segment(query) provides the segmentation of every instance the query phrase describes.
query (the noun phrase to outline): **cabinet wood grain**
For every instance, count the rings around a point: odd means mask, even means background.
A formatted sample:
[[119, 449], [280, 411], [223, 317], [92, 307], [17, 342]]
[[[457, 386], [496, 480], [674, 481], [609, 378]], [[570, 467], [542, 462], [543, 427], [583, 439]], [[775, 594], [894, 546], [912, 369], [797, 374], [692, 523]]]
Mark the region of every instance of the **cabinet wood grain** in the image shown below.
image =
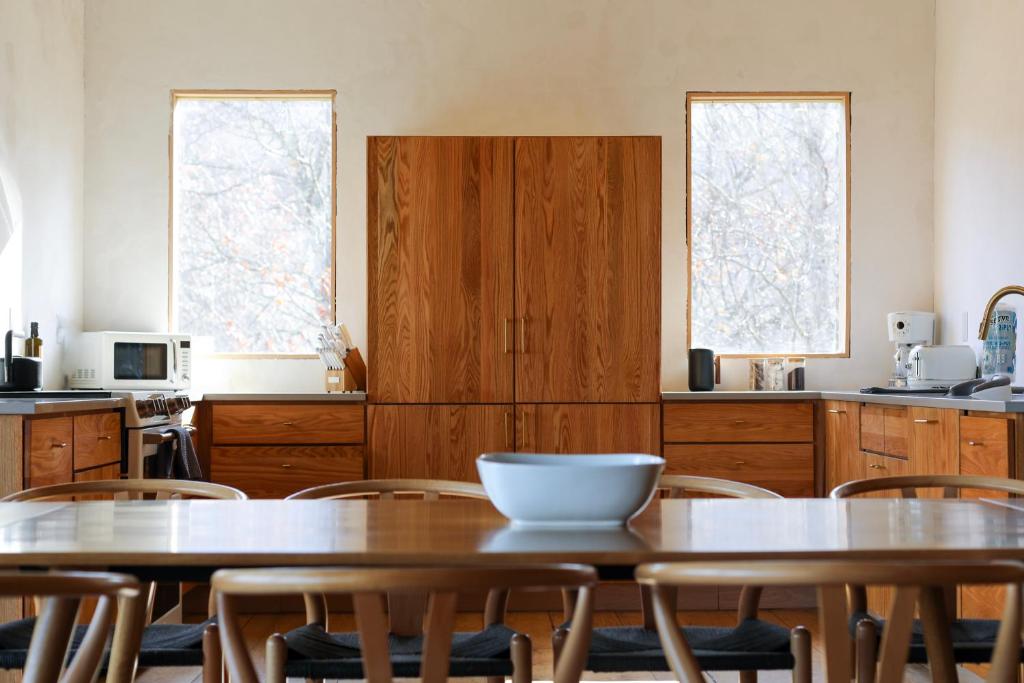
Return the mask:
[[211, 449], [211, 480], [241, 489], [253, 498], [282, 498], [301, 489], [328, 483], [363, 479], [364, 467], [364, 450], [362, 446], [260, 446], [226, 447], [218, 446]]
[[[959, 472], [959, 442], [958, 413], [954, 410], [912, 406], [906, 409], [907, 441], [910, 474], [955, 474]], [[942, 489], [925, 489], [918, 492], [919, 497], [942, 497], [943, 493]]]
[[909, 428], [908, 419], [909, 408], [905, 407], [893, 407], [885, 406], [884, 411], [885, 439], [884, 454], [896, 457], [909, 457], [908, 435]]
[[516, 138], [515, 157], [515, 289], [518, 345], [515, 356], [517, 402], [658, 402], [660, 381], [661, 141], [657, 137]]
[[419, 478], [479, 481], [475, 464], [476, 457], [485, 452], [514, 450], [513, 406], [509, 405], [370, 405], [368, 411], [369, 478]]
[[813, 429], [813, 405], [809, 402], [753, 402], [745, 403], [713, 401], [668, 403], [664, 407], [664, 429], [666, 442], [682, 443], [779, 442], [812, 442], [814, 438]]
[[822, 402], [824, 413], [825, 432], [824, 434], [826, 494], [836, 487], [846, 482], [866, 478], [866, 463], [857, 443], [861, 423], [860, 412], [860, 403], [828, 400]]
[[[1014, 441], [1014, 421], [1010, 419], [987, 417], [961, 416], [959, 420], [959, 438], [960, 474], [999, 477], [1012, 477], [1012, 462], [1011, 453]], [[1006, 497], [1006, 493], [965, 489], [960, 492], [960, 498], [995, 497]]]
[[412, 403], [502, 402], [512, 401], [513, 345], [512, 251], [513, 245], [513, 141], [509, 138], [447, 137], [371, 137], [368, 142], [368, 231], [369, 335], [368, 389], [370, 401]]
[[660, 406], [656, 404], [518, 404], [516, 408], [517, 450], [528, 452], [553, 453], [600, 453], [623, 452], [657, 454], [661, 451], [660, 420]]
[[73, 469], [73, 449], [74, 433], [72, 416], [27, 420], [26, 425], [28, 436], [28, 451], [26, 455], [28, 460], [26, 488], [71, 482]]
[[[909, 460], [870, 453], [866, 453], [867, 478], [875, 478], [910, 475], [912, 472]], [[868, 587], [867, 592], [869, 609], [874, 613], [880, 615], [888, 615], [890, 610], [895, 590], [891, 587], [884, 586], [882, 587]], [[900, 491], [867, 494], [865, 497], [900, 497]]]
[[904, 458], [908, 457], [908, 413], [906, 407], [864, 404], [860, 411], [860, 448], [866, 452]]
[[885, 417], [883, 405], [866, 404], [860, 407], [860, 448], [870, 453], [885, 453]]
[[714, 477], [744, 482], [767, 488], [788, 497], [812, 497], [814, 493], [814, 450], [812, 444], [666, 444], [664, 456], [666, 460], [666, 474]]
[[334, 444], [353, 444], [362, 443], [364, 439], [364, 409], [362, 405], [321, 403], [307, 404], [263, 403], [255, 404], [224, 403], [214, 405], [212, 410], [213, 444], [218, 445]]
[[74, 425], [74, 470], [80, 470], [116, 462], [120, 467], [121, 451], [121, 413], [109, 412], [91, 414], [75, 415], [73, 419]]

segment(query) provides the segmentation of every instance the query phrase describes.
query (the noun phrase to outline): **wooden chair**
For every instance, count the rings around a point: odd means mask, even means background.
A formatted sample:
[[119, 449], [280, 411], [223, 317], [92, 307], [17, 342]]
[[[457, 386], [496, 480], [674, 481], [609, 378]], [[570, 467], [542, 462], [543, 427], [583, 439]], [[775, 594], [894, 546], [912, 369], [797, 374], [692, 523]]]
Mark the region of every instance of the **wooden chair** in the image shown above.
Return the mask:
[[[758, 611], [762, 588], [746, 585], [741, 591], [736, 627], [689, 626], [684, 628], [691, 640], [699, 645], [699, 657], [703, 669], [714, 671], [739, 671], [744, 683], [756, 680], [756, 670], [788, 670], [798, 666], [809, 666], [809, 660], [795, 662], [789, 641], [798, 635], [778, 625], [758, 619]], [[647, 586], [640, 585], [643, 626], [594, 628], [586, 670], [603, 673], [615, 673], [637, 671], [670, 671], [669, 664], [661, 648], [651, 604], [651, 592]], [[782, 499], [779, 494], [763, 488], [741, 482], [705, 477], [665, 475], [659, 479], [658, 488], [667, 491], [669, 497], [716, 496], [757, 499]], [[556, 658], [568, 633], [563, 625], [553, 633], [553, 642]], [[566, 615], [571, 611], [573, 598], [567, 593], [563, 593]]]
[[379, 479], [334, 483], [305, 489], [289, 495], [285, 500], [308, 499], [335, 499], [377, 497], [381, 499], [393, 499], [396, 494], [416, 494], [427, 500], [437, 500], [442, 496], [479, 499], [489, 499], [482, 485], [474, 483], [446, 480], [408, 479]]
[[[184, 667], [203, 666], [203, 683], [213, 683], [221, 680], [221, 655], [214, 608], [214, 597], [211, 591], [207, 620], [197, 624], [151, 624], [156, 587], [155, 582], [147, 585], [144, 609], [134, 613], [134, 647], [138, 652], [138, 665], [142, 667]], [[246, 500], [247, 496], [240, 490], [227, 486], [207, 482], [158, 479], [119, 479], [76, 482], [38, 487], [10, 494], [0, 502], [152, 498], [157, 499], [183, 499]], [[35, 620], [30, 618], [19, 621], [30, 632]]]
[[[290, 495], [285, 500], [372, 498], [391, 501], [398, 496], [437, 500], [443, 497], [479, 499], [489, 500], [482, 484], [449, 480], [407, 479], [378, 479], [335, 483], [309, 488]], [[391, 634], [400, 637], [415, 638], [422, 636], [422, 618], [427, 606], [427, 595], [403, 593], [387, 596]], [[504, 622], [509, 595], [509, 590], [495, 589], [488, 593], [484, 618], [485, 625], [500, 625]], [[308, 594], [304, 596], [306, 608], [307, 628], [319, 623], [326, 630], [328, 626], [328, 610], [325, 596]], [[491, 683], [501, 683], [507, 663], [495, 662], [495, 674], [489, 676]], [[334, 637], [352, 639], [356, 633], [334, 633]], [[528, 639], [521, 642], [521, 647], [532, 648]], [[284, 636], [295, 638], [300, 628]], [[471, 634], [459, 633], [458, 637], [463, 638]]]
[[[859, 480], [845, 483], [835, 488], [829, 495], [835, 500], [873, 493], [895, 493], [904, 498], [917, 498], [920, 489], [941, 489], [944, 499], [957, 498], [959, 493], [965, 489], [996, 492], [1013, 495], [1024, 495], [1024, 481], [995, 477], [959, 475], [908, 475]], [[988, 662], [991, 658], [999, 629], [999, 621], [994, 619], [954, 619], [955, 612], [950, 611], [950, 620], [953, 642], [952, 650], [954, 661], [961, 664], [975, 664]], [[862, 586], [851, 585], [848, 592], [850, 614], [849, 627], [856, 644], [857, 662], [876, 660], [879, 637], [885, 626], [884, 620], [875, 618], [868, 610], [866, 589]], [[927, 661], [927, 653], [919, 622], [915, 621], [908, 660], [912, 663], [923, 663]], [[955, 584], [950, 584], [946, 589], [948, 600], [955, 605]], [[872, 668], [863, 676], [858, 671], [858, 678], [864, 683], [870, 683]], [[1024, 662], [1024, 649], [1019, 656]]]
[[[141, 600], [138, 583], [133, 577], [117, 574], [90, 572], [5, 572], [0, 572], [0, 597], [34, 597], [43, 599], [40, 616], [26, 634], [9, 624], [0, 625], [0, 669], [24, 669], [23, 683], [92, 683], [102, 662], [116, 605]], [[121, 674], [120, 680], [127, 680], [124, 675], [134, 660], [134, 654], [125, 651], [125, 623], [119, 616], [115, 630], [111, 674]], [[81, 601], [86, 597], [96, 597], [98, 602], [87, 630], [75, 629]], [[69, 664], [65, 667], [69, 650], [73, 653]], [[128, 614], [131, 610], [123, 609], [119, 614]]]
[[[580, 598], [573, 616], [573, 636], [566, 642], [555, 674], [554, 683], [577, 682], [581, 675], [590, 634], [592, 614], [592, 591], [597, 579], [593, 568], [575, 565], [474, 569], [462, 568], [340, 568], [220, 570], [212, 578], [221, 617], [221, 639], [232, 683], [259, 683], [237, 616], [237, 600], [242, 596], [298, 593], [351, 594], [358, 626], [356, 639], [320, 638], [315, 651], [298, 652], [295, 638], [274, 634], [268, 638], [266, 683], [284, 683], [286, 676], [366, 679], [372, 683], [390, 683], [393, 677], [419, 677], [427, 683], [437, 683], [451, 676], [496, 675], [481, 672], [481, 662], [492, 672], [491, 660], [505, 660], [514, 683], [531, 681], [531, 661], [528, 636], [504, 629], [495, 635], [506, 638], [508, 651], [484, 658], [487, 643], [466, 644], [453, 633], [457, 596], [463, 590], [557, 589], [571, 586], [579, 591]], [[424, 624], [425, 638], [409, 651], [402, 640], [390, 637], [384, 597], [400, 593], [429, 594], [429, 603]]]
[[[825, 680], [829, 683], [849, 683], [853, 672], [847, 627], [846, 585], [895, 585], [895, 597], [882, 643], [877, 672], [879, 683], [902, 682], [912, 636], [915, 609], [920, 609], [933, 681], [956, 681], [944, 588], [947, 584], [1006, 584], [1008, 594], [988, 680], [1006, 683], [1016, 680], [1017, 660], [1021, 645], [1021, 583], [1024, 579], [1024, 564], [1009, 562], [1001, 563], [881, 561], [866, 560], [832, 561], [799, 560], [781, 561], [729, 561], [649, 564], [637, 567], [637, 581], [652, 589], [654, 611], [661, 641], [672, 669], [680, 681], [703, 681], [699, 655], [675, 621], [674, 590], [681, 586], [712, 585], [817, 586], [819, 623], [825, 650]], [[794, 634], [793, 646], [797, 663], [792, 678], [798, 683], [807, 683], [811, 680], [809, 635], [805, 629]], [[862, 662], [861, 671], [870, 670], [875, 679], [874, 661]]]

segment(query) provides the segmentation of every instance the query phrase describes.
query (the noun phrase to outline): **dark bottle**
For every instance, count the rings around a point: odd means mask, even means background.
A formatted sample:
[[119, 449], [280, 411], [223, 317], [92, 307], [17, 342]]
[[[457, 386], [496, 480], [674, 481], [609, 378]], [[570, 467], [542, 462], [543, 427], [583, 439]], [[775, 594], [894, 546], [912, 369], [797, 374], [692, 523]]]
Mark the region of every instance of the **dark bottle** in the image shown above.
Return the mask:
[[38, 322], [30, 322], [30, 336], [25, 339], [24, 350], [24, 357], [41, 358], [43, 340], [39, 337], [38, 328]]

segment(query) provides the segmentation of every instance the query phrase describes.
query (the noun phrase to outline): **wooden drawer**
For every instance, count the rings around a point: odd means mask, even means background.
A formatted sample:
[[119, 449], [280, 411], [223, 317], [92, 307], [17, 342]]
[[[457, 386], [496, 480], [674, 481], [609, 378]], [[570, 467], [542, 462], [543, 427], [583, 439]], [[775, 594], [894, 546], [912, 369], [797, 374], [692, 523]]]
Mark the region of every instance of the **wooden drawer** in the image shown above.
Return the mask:
[[664, 438], [666, 442], [687, 443], [784, 442], [796, 443], [813, 441], [813, 406], [810, 402], [745, 403], [715, 402], [693, 402], [667, 403], [664, 407]]
[[74, 416], [74, 470], [81, 470], [117, 462], [121, 460], [121, 417], [118, 412], [78, 415]]
[[715, 477], [749, 483], [769, 489], [788, 497], [812, 497], [814, 493], [814, 449], [812, 444], [776, 444], [772, 445], [748, 444], [713, 445], [691, 445], [667, 444], [664, 448], [666, 463], [665, 474]]
[[334, 482], [359, 480], [363, 478], [364, 466], [364, 450], [362, 446], [305, 446], [301, 447], [216, 447], [211, 450], [211, 481], [241, 489], [254, 498], [281, 498], [305, 488]]
[[28, 452], [28, 460], [26, 488], [62, 483], [69, 483], [72, 479], [72, 462], [74, 429], [72, 417], [61, 417], [26, 420]]
[[864, 404], [860, 411], [860, 448], [867, 452], [905, 458], [908, 457], [907, 408], [900, 406], [896, 407], [873, 404]]
[[661, 448], [660, 423], [660, 406], [656, 404], [517, 404], [516, 409], [516, 446], [519, 451], [549, 453], [619, 453], [624, 452], [658, 454]]
[[364, 442], [364, 406], [347, 404], [288, 404], [260, 403], [256, 404], [215, 404], [212, 409], [213, 443], [219, 445], [324, 444], [355, 444]]

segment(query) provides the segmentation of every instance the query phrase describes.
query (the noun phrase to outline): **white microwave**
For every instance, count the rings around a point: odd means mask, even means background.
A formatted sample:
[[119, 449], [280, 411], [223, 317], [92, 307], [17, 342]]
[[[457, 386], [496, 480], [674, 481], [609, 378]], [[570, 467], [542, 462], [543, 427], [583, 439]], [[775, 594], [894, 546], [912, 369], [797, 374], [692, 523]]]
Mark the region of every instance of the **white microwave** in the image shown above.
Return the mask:
[[81, 333], [68, 356], [71, 361], [67, 368], [69, 388], [75, 389], [128, 390], [186, 390], [190, 388], [191, 368], [191, 340], [189, 335], [182, 334], [100, 331]]

